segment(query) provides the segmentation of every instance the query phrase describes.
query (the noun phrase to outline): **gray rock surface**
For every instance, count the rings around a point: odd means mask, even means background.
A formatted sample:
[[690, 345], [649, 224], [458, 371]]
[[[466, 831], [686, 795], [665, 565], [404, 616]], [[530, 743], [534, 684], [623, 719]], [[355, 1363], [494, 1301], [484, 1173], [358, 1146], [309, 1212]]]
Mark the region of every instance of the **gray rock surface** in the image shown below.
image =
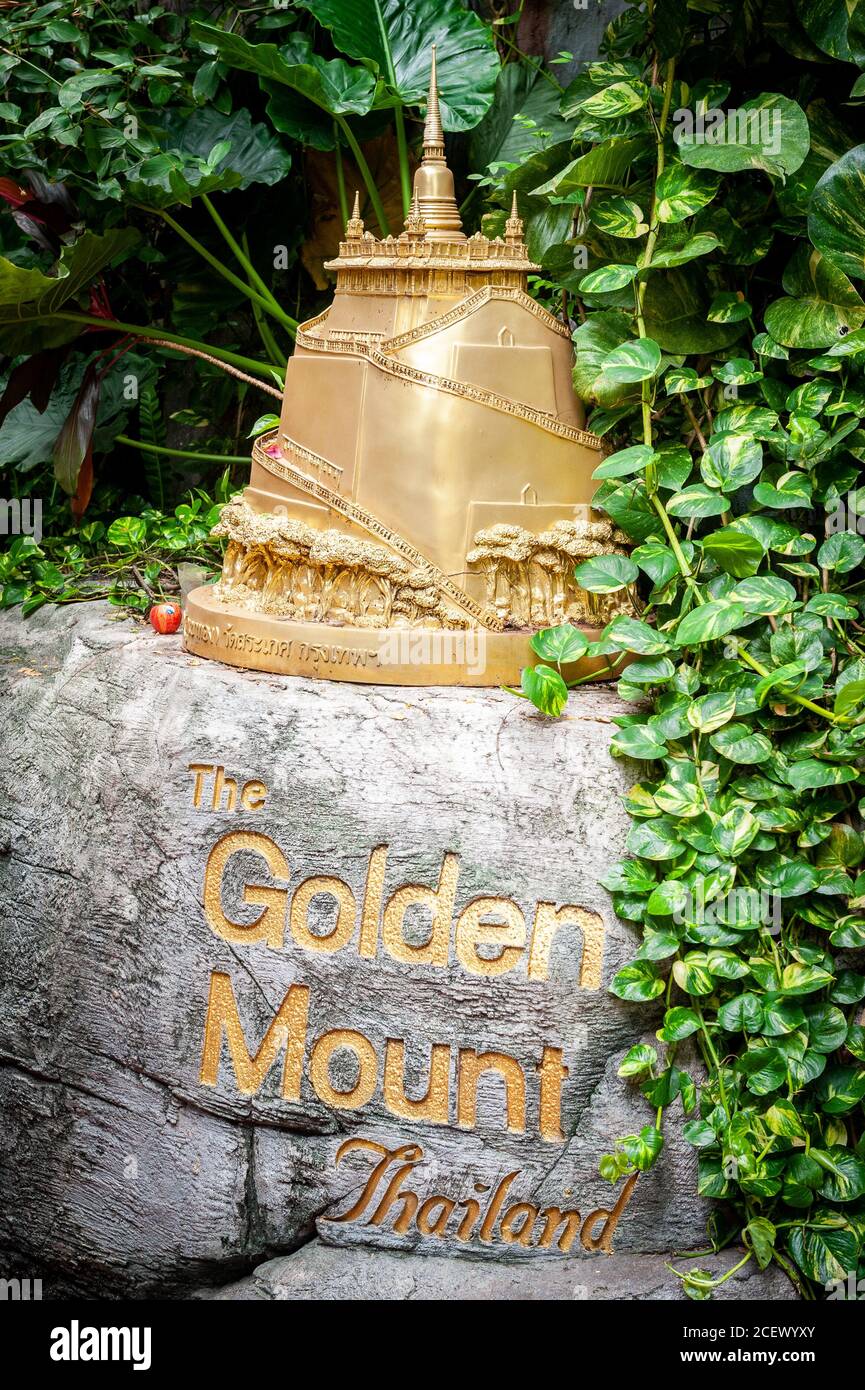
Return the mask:
[[[521, 1264], [482, 1262], [445, 1257], [424, 1260], [398, 1252], [365, 1250], [339, 1251], [316, 1239], [289, 1256], [276, 1258], [258, 1267], [249, 1277], [218, 1289], [198, 1290], [192, 1297], [209, 1300], [362, 1301], [538, 1301], [593, 1300], [688, 1301], [665, 1256], [617, 1254], [608, 1257], [572, 1262], [538, 1258]], [[714, 1296], [716, 1300], [766, 1299], [797, 1301], [792, 1285], [779, 1269], [760, 1275], [752, 1261], [723, 1284]], [[716, 1279], [741, 1259], [742, 1250], [731, 1250], [700, 1260], [670, 1261], [679, 1269], [698, 1266], [710, 1269]]]
[[[0, 1098], [6, 1118], [0, 1141], [0, 1243], [7, 1256], [83, 1290], [149, 1293], [226, 1283], [285, 1253], [303, 1288], [315, 1287], [314, 1260], [354, 1271], [374, 1267], [356, 1249], [393, 1250], [399, 1271], [431, 1263], [405, 1254], [446, 1256], [417, 1278], [419, 1289], [457, 1264], [466, 1278], [541, 1289], [546, 1279], [626, 1291], [635, 1266], [622, 1257], [701, 1246], [707, 1209], [695, 1196], [694, 1152], [677, 1137], [674, 1120], [662, 1162], [638, 1181], [612, 1235], [613, 1261], [592, 1250], [544, 1210], [579, 1210], [581, 1234], [598, 1236], [619, 1195], [597, 1176], [598, 1157], [651, 1118], [642, 1098], [615, 1076], [621, 1055], [655, 1025], [649, 1011], [614, 1000], [604, 986], [634, 951], [633, 933], [614, 917], [598, 879], [620, 852], [629, 821], [619, 802], [631, 772], [607, 752], [612, 717], [623, 708], [609, 689], [583, 689], [554, 723], [502, 692], [360, 687], [244, 673], [186, 655], [178, 638], [158, 637], [96, 603], [0, 619], [5, 794], [0, 805]], [[453, 927], [446, 962], [435, 966], [410, 955], [431, 930], [421, 908], [408, 911], [402, 960], [378, 938], [375, 957], [360, 953], [378, 915], [357, 926], [371, 852], [387, 845], [383, 901], [403, 885], [436, 886], [445, 855], [458, 855], [454, 919], [479, 895], [512, 900], [531, 934], [537, 902], [583, 909], [553, 936], [547, 978], [531, 977], [513, 925], [508, 973], [490, 975], [456, 957]], [[235, 1051], [249, 1066], [285, 998], [308, 1006], [306, 1036], [296, 1009], [276, 1043], [289, 1038], [284, 1096], [280, 1057], [243, 1091], [217, 1025], [208, 1078], [202, 1058], [212, 976], [236, 1009]], [[240, 925], [231, 939], [204, 914], [205, 866], [218, 841], [241, 832], [268, 837], [286, 862], [266, 865], [254, 846], [227, 858], [221, 910], [235, 924], [250, 924], [267, 906], [271, 943]], [[221, 765], [232, 779], [266, 783], [264, 806], [211, 809], [210, 782], [196, 807], [190, 764]], [[424, 1097], [435, 1044], [448, 1097], [436, 1121], [394, 1113], [399, 1084], [383, 1080], [386, 1052], [396, 1072], [403, 1043], [408, 1097]], [[336, 923], [334, 898], [318, 895], [303, 910], [296, 889], [314, 875], [341, 880], [346, 941], [336, 950], [321, 948]], [[398, 1157], [363, 1204], [374, 1164], [403, 1146], [405, 1173], [389, 1210], [379, 1212]], [[470, 1068], [491, 1051], [501, 1063], [472, 1083]], [[568, 1069], [558, 1105], [553, 1081], [558, 1057]], [[589, 942], [604, 924], [597, 980]], [[550, 1073], [543, 1107], [539, 1067], [546, 1047]], [[503, 1201], [485, 1236], [483, 1224], [496, 1191]], [[511, 1129], [506, 1126], [504, 1071], [511, 1077]]]

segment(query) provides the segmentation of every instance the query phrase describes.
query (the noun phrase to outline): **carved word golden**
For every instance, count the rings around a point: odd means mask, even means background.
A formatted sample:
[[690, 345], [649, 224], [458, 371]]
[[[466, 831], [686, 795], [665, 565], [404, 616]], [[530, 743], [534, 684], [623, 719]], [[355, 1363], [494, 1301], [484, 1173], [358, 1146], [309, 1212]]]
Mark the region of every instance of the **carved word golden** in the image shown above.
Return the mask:
[[[582, 931], [583, 945], [579, 983], [587, 991], [600, 988], [605, 928], [599, 914], [575, 905], [538, 901], [530, 932], [523, 911], [514, 900], [500, 895], [475, 897], [455, 914], [460, 861], [458, 854], [445, 853], [435, 888], [413, 882], [398, 887], [383, 901], [388, 845], [375, 846], [370, 855], [362, 901], [345, 881], [333, 875], [314, 875], [304, 880], [292, 891], [286, 886], [292, 874], [287, 858], [269, 835], [238, 830], [220, 838], [209, 854], [205, 873], [204, 910], [209, 925], [224, 940], [238, 944], [262, 942], [276, 951], [284, 948], [287, 928], [295, 944], [307, 951], [333, 954], [353, 942], [360, 957], [375, 959], [380, 941], [388, 955], [400, 962], [442, 968], [449, 966], [451, 938], [456, 961], [469, 974], [495, 978], [510, 973], [524, 960], [528, 980], [548, 980], [551, 950], [558, 930], [575, 925]], [[252, 852], [265, 862], [271, 881], [244, 883], [241, 896], [245, 903], [262, 909], [251, 923], [234, 922], [226, 915], [222, 901], [222, 881], [233, 855]], [[315, 898], [327, 896], [336, 902], [336, 918], [329, 932], [312, 931], [308, 911]], [[408, 939], [405, 929], [408, 912], [419, 907], [429, 910], [432, 921], [427, 939], [419, 944]]]
[[493, 1190], [490, 1184], [474, 1182], [473, 1196], [458, 1199], [436, 1192], [422, 1199], [408, 1185], [425, 1155], [420, 1145], [407, 1144], [391, 1149], [364, 1137], [345, 1140], [336, 1153], [336, 1165], [352, 1152], [368, 1152], [374, 1156], [374, 1165], [360, 1194], [344, 1214], [323, 1217], [323, 1222], [353, 1224], [368, 1229], [382, 1228], [388, 1217], [392, 1218], [391, 1232], [403, 1237], [418, 1235], [490, 1246], [497, 1238], [507, 1245], [569, 1253], [578, 1235], [585, 1251], [611, 1253], [613, 1235], [634, 1188], [636, 1174], [627, 1179], [612, 1209], [596, 1208], [583, 1218], [579, 1210], [551, 1206], [542, 1208], [524, 1199], [505, 1205], [522, 1176], [520, 1169], [505, 1174]]

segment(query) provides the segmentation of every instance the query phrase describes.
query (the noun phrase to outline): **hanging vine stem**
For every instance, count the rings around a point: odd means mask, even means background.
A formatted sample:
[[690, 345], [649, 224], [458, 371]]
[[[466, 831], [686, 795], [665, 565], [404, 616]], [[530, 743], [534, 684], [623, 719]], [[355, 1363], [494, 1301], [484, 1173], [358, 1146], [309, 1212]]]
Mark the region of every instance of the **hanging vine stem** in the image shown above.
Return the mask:
[[345, 117], [337, 113], [335, 120], [347, 142], [370, 198], [379, 226], [382, 237], [390, 236], [390, 225], [381, 200], [379, 192], [364, 154]]
[[[218, 347], [198, 344], [193, 340], [165, 331], [159, 331], [158, 341], [162, 345], [213, 361], [214, 365], [222, 366], [229, 365], [268, 376], [280, 370], [275, 367]], [[153, 325], [145, 326], [73, 311], [59, 310], [47, 316], [46, 320], [54, 320], [77, 323], [93, 329], [129, 334], [141, 340], [154, 339]], [[262, 384], [253, 378], [249, 378], [257, 385]]]
[[[665, 169], [665, 136], [670, 113], [675, 75], [675, 58], [670, 58], [666, 64], [662, 110], [656, 128], [656, 166], [648, 237], [640, 269], [644, 272], [650, 269], [660, 230], [658, 211], [657, 183]], [[706, 601], [687, 560], [663, 502], [657, 494], [657, 480], [655, 462], [651, 459], [644, 471], [647, 493], [663, 527], [681, 574], [692, 594], [695, 604], [702, 605]], [[644, 445], [653, 448], [652, 401], [652, 386], [650, 377], [641, 382], [641, 404]], [[786, 697], [816, 715], [835, 725], [846, 723], [843, 719], [805, 697], [792, 694]], [[636, 320], [640, 338], [648, 338], [643, 308], [648, 281], [644, 277], [636, 288]], [[749, 654], [741, 644], [737, 642], [737, 658], [764, 678], [772, 673]]]
[[219, 274], [253, 302], [258, 302], [262, 309], [280, 322], [294, 336], [298, 326], [297, 321], [285, 313], [269, 293], [267, 298], [230, 270], [166, 211], [162, 209], [158, 214], [177, 234]]
[[[247, 274], [251, 287], [256, 289], [272, 305], [272, 311], [294, 339], [298, 326], [297, 320], [286, 314], [270, 289], [256, 270], [246, 250], [239, 245], [213, 205], [209, 197], [205, 194], [202, 199], [204, 205], [227, 244]], [[247, 236], [244, 232], [244, 244]]]
[[341, 222], [341, 227], [344, 229], [349, 219], [349, 210], [339, 130], [336, 120], [334, 120], [333, 125], [335, 146], [334, 151], [336, 179]]
[[282, 392], [275, 388], [201, 350], [179, 345], [166, 339], [155, 337], [144, 337], [139, 340], [170, 351], [176, 351], [206, 361], [242, 381], [282, 401]]

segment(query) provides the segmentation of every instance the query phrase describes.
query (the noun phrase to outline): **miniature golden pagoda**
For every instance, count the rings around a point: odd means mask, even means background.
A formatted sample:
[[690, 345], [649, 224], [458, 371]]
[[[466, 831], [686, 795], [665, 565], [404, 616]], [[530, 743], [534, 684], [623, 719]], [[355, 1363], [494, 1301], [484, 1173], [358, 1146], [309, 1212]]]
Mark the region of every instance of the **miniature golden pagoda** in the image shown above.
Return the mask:
[[186, 603], [185, 644], [193, 653], [260, 670], [394, 684], [494, 684], [519, 682], [533, 630], [569, 621], [597, 630], [621, 607], [621, 595], [601, 599], [578, 588], [573, 567], [588, 556], [622, 551], [624, 538], [589, 507], [600, 441], [584, 430], [584, 410], [573, 392], [570, 330], [527, 294], [527, 275], [532, 271], [515, 196], [503, 237], [465, 236], [445, 155], [433, 53], [421, 162], [415, 174], [412, 204], [401, 236], [378, 239], [364, 228], [357, 198], [335, 261], [336, 289], [330, 309], [301, 326], [287, 372], [280, 428], [255, 441], [250, 485], [224, 508], [217, 532], [228, 540], [220, 582], [194, 590]]

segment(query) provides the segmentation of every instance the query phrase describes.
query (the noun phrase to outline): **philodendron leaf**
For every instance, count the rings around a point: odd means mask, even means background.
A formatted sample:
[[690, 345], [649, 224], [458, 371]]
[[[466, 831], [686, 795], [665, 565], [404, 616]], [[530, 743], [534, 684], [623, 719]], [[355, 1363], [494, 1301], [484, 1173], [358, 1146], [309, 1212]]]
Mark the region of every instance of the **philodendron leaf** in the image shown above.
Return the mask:
[[601, 195], [600, 199], [591, 205], [591, 222], [598, 230], [608, 235], [628, 239], [633, 239], [643, 236], [649, 229], [638, 204], [621, 195]]
[[729, 601], [741, 604], [749, 615], [776, 616], [789, 611], [796, 605], [797, 597], [796, 590], [792, 584], [776, 575], [766, 575], [749, 577], [739, 581], [727, 596]]
[[851, 1270], [856, 1270], [859, 1242], [854, 1230], [841, 1218], [829, 1210], [809, 1214], [807, 1224], [794, 1226], [789, 1232], [788, 1245], [798, 1266], [807, 1277], [825, 1288], [834, 1282], [847, 1279]]
[[643, 471], [655, 456], [655, 451], [648, 445], [634, 445], [625, 449], [617, 451], [606, 458], [594, 469], [592, 477], [598, 479], [625, 477]]
[[629, 557], [620, 555], [603, 555], [586, 561], [575, 569], [575, 577], [578, 584], [591, 593], [614, 593], [636, 581], [639, 572], [637, 566]]
[[662, 241], [658, 250], [654, 254], [647, 270], [657, 270], [679, 266], [716, 250], [721, 243], [713, 233], [703, 232], [684, 238], [670, 236], [671, 245]]
[[595, 294], [618, 290], [628, 284], [636, 277], [637, 271], [636, 265], [616, 264], [602, 267], [585, 275], [580, 281], [578, 287], [581, 294]]
[[625, 615], [617, 615], [607, 626], [604, 631], [604, 638], [615, 645], [616, 649], [623, 651], [632, 651], [641, 655], [660, 655], [669, 651], [669, 643], [657, 630], [641, 620]]
[[796, 17], [812, 41], [820, 50], [841, 61], [857, 63], [860, 67], [865, 66], [865, 15], [858, 0], [796, 0], [794, 8]]
[[540, 664], [534, 667], [527, 667], [523, 669], [521, 681], [522, 692], [541, 713], [554, 717], [559, 716], [566, 706], [568, 695], [567, 687], [559, 672], [544, 664]]
[[766, 1095], [779, 1088], [786, 1079], [787, 1069], [785, 1057], [777, 1047], [753, 1047], [740, 1057], [735, 1068], [744, 1075], [748, 1089], [755, 1095]]
[[768, 306], [765, 315], [766, 325], [774, 340], [788, 347], [803, 348], [831, 347], [842, 337], [865, 323], [865, 304], [846, 275], [833, 260], [801, 243], [797, 248], [784, 273], [782, 283], [788, 297], [779, 299]]
[[580, 659], [585, 653], [588, 647], [588, 640], [580, 629], [568, 623], [555, 627], [542, 629], [532, 637], [530, 644], [533, 650], [544, 662], [569, 663]]
[[865, 1193], [865, 1161], [846, 1148], [838, 1145], [823, 1150], [812, 1148], [810, 1152], [812, 1157], [824, 1171], [826, 1175], [819, 1189], [821, 1195], [828, 1200], [836, 1202], [846, 1202], [855, 1201]]
[[774, 1256], [774, 1252], [777, 1235], [776, 1227], [768, 1218], [758, 1216], [752, 1218], [746, 1227], [744, 1233], [749, 1245], [753, 1250], [759, 1266], [762, 1271], [768, 1268]]
[[606, 356], [602, 365], [604, 373], [611, 382], [618, 384], [638, 383], [651, 378], [657, 373], [661, 360], [661, 351], [657, 344], [648, 337], [623, 343]]
[[617, 1068], [618, 1077], [641, 1079], [649, 1074], [654, 1066], [658, 1064], [658, 1056], [655, 1048], [648, 1044], [637, 1044], [628, 1051]]
[[609, 986], [610, 992], [624, 1000], [634, 1002], [645, 1002], [654, 998], [665, 991], [665, 982], [652, 962], [646, 961], [635, 961], [618, 972]]
[[865, 143], [849, 150], [826, 170], [814, 189], [809, 205], [808, 234], [815, 247], [841, 272], [858, 279], [865, 278], [865, 205], [862, 198], [865, 185]]
[[710, 533], [702, 540], [702, 549], [724, 572], [738, 578], [742, 578], [755, 574], [763, 558], [763, 547], [755, 537], [733, 526], [726, 526]]
[[673, 163], [664, 170], [656, 183], [656, 210], [659, 221], [667, 223], [679, 223], [695, 213], [712, 201], [719, 187], [719, 178], [713, 174], [689, 168], [680, 163]]
[[712, 384], [712, 378], [698, 375], [695, 369], [688, 367], [670, 367], [664, 375], [664, 386], [667, 395], [700, 390]]
[[606, 363], [613, 350], [630, 338], [631, 326], [628, 317], [619, 310], [606, 310], [590, 314], [574, 333], [575, 358], [574, 373], [574, 384], [579, 396], [584, 400], [604, 406], [613, 406], [635, 394], [632, 384], [623, 384], [607, 371]]
[[762, 469], [763, 453], [760, 443], [748, 432], [731, 431], [727, 433], [714, 433], [701, 462], [701, 474], [706, 484], [725, 493], [731, 493], [751, 482], [758, 477]]
[[382, 79], [403, 105], [414, 105], [425, 100], [429, 85], [431, 48], [435, 44], [439, 96], [443, 125], [450, 130], [468, 130], [477, 125], [492, 103], [500, 65], [491, 28], [456, 0], [295, 0], [298, 6], [307, 10], [330, 31], [335, 46], [350, 58], [375, 64]]
[[764, 762], [771, 756], [772, 748], [770, 740], [763, 734], [754, 731], [747, 725], [736, 722], [728, 725], [710, 737], [710, 743], [715, 750], [730, 761], [743, 764]]
[[738, 322], [748, 319], [752, 313], [752, 307], [744, 298], [741, 292], [720, 292], [713, 297], [707, 317], [714, 322]]
[[624, 139], [611, 139], [595, 146], [585, 154], [572, 161], [545, 182], [530, 189], [531, 194], [545, 196], [552, 193], [562, 196], [584, 187], [624, 189], [633, 173], [634, 163], [648, 154], [650, 149], [650, 139], [647, 134]]
[[578, 113], [604, 119], [615, 119], [640, 109], [645, 105], [648, 98], [648, 90], [644, 83], [635, 80], [610, 83], [579, 103]]
[[797, 103], [780, 94], [764, 93], [739, 107], [725, 112], [717, 109], [711, 110], [702, 118], [686, 109], [676, 113], [673, 123], [673, 134], [682, 162], [691, 167], [729, 173], [758, 169], [782, 177], [792, 173], [804, 162], [810, 148], [810, 131], [805, 113]]
[[747, 617], [744, 607], [739, 604], [717, 600], [713, 600], [694, 609], [680, 620], [676, 632], [676, 641], [679, 646], [697, 645], [724, 635], [745, 624]]
[[640, 760], [654, 761], [666, 755], [666, 746], [653, 731], [644, 725], [629, 725], [615, 734], [611, 742], [611, 751], [618, 756], [625, 756]]
[[671, 497], [667, 509], [671, 515], [686, 517], [704, 517], [721, 515], [729, 505], [725, 497], [716, 489], [701, 483], [693, 483]]
[[648, 274], [644, 304], [646, 330], [665, 352], [673, 354], [696, 354], [711, 353], [730, 346], [742, 332], [743, 324], [709, 322], [706, 316], [710, 298], [706, 288], [706, 278], [698, 261], [658, 274]]
[[662, 1133], [653, 1126], [644, 1126], [638, 1135], [627, 1136], [619, 1141], [622, 1150], [633, 1165], [640, 1171], [645, 1171], [653, 1165], [663, 1148], [664, 1140]]
[[786, 773], [786, 780], [798, 790], [810, 790], [841, 785], [856, 780], [858, 773], [856, 769], [846, 766], [832, 764], [815, 759], [806, 759], [792, 765]]

